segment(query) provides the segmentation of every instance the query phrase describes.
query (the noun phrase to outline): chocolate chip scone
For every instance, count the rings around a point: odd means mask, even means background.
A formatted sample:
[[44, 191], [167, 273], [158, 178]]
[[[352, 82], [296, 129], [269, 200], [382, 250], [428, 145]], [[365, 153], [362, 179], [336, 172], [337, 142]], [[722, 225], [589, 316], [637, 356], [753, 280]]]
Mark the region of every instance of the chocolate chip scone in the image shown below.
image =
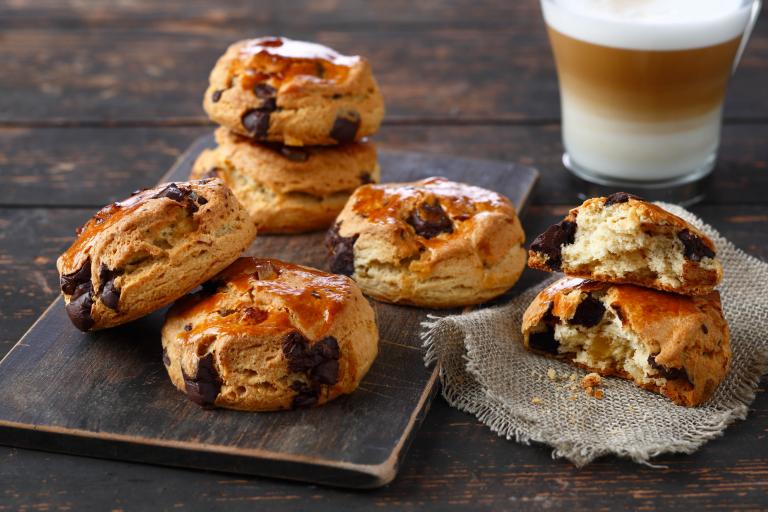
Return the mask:
[[57, 261], [67, 314], [78, 329], [85, 331], [97, 330], [122, 324], [146, 315], [184, 295], [234, 261], [256, 236], [256, 229], [248, 214], [221, 180], [210, 180], [172, 183], [136, 193], [127, 199], [104, 207], [78, 230], [75, 242]]
[[494, 192], [441, 178], [431, 178], [417, 182], [362, 186], [356, 190], [326, 237], [331, 271], [351, 276], [368, 295], [387, 302], [410, 304], [427, 307], [453, 307], [481, 303], [502, 294], [517, 281], [525, 265], [524, 234], [513, 205], [508, 199]]
[[603, 283], [577, 278], [564, 278], [554, 283], [539, 293], [524, 314], [522, 328], [525, 347], [542, 354], [564, 359], [590, 371], [632, 380], [636, 385], [666, 396], [678, 405], [695, 406], [707, 400], [727, 375], [731, 358], [728, 326], [723, 316], [719, 294], [715, 291], [699, 296], [685, 296], [629, 285]]
[[210, 84], [205, 94], [203, 105], [211, 120], [235, 132], [258, 140], [279, 142], [292, 146], [342, 144], [358, 140], [377, 131], [384, 114], [383, 99], [367, 60], [358, 56], [344, 56], [322, 45], [276, 37], [268, 37], [241, 41], [232, 44], [218, 61], [210, 75]]
[[370, 142], [353, 143], [337, 146], [316, 146], [299, 148], [268, 143], [257, 143], [220, 128], [216, 132], [217, 148], [203, 152], [196, 161], [191, 174], [193, 180], [216, 175], [226, 183], [249, 212], [261, 233], [295, 233], [328, 228], [345, 205], [351, 193], [362, 184], [379, 182], [380, 173], [375, 146]]
[[241, 258], [203, 287], [202, 291], [183, 298], [169, 310], [162, 331], [164, 362], [173, 384], [193, 401], [203, 406], [255, 411], [268, 411], [320, 405], [341, 395], [353, 392], [369, 369], [378, 353], [378, 333], [373, 310], [353, 281], [348, 278], [274, 260]]
[[709, 293], [722, 280], [722, 266], [716, 256], [714, 244], [708, 237], [682, 219], [655, 205], [627, 193], [617, 193], [610, 196], [590, 199], [571, 211], [565, 219], [549, 228], [530, 244], [529, 266], [536, 269], [563, 272], [567, 275], [608, 282], [627, 283], [689, 295]]

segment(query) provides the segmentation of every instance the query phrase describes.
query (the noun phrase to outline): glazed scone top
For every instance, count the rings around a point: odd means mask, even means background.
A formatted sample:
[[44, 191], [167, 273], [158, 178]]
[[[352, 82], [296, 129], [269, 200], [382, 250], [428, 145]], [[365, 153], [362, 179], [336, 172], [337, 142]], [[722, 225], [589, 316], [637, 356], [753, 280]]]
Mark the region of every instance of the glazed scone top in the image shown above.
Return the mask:
[[375, 237], [391, 243], [378, 249], [390, 252], [378, 254], [383, 261], [400, 261], [416, 257], [409, 265], [413, 272], [428, 272], [435, 263], [455, 257], [462, 257], [469, 253], [478, 253], [485, 264], [493, 264], [505, 256], [511, 245], [523, 243], [524, 237], [514, 207], [508, 199], [495, 192], [438, 177], [432, 177], [417, 182], [368, 185], [357, 188], [339, 218], [335, 229], [342, 238], [358, 234], [362, 237]]
[[80, 269], [89, 257], [90, 250], [97, 236], [118, 223], [132, 213], [153, 201], [159, 201], [185, 208], [192, 213], [198, 211], [201, 206], [207, 204], [206, 190], [210, 190], [212, 195], [215, 188], [223, 188], [223, 184], [220, 180], [207, 179], [190, 182], [186, 185], [177, 185], [176, 183], [164, 184], [154, 188], [136, 192], [125, 200], [112, 203], [101, 209], [82, 226], [76, 230], [77, 238], [67, 251], [60, 258], [60, 270], [62, 274], [62, 288], [67, 275]]
[[240, 41], [230, 46], [225, 56], [227, 70], [225, 88], [233, 87], [235, 77], [239, 77], [239, 86], [246, 90], [254, 90], [257, 97], [261, 91], [265, 98], [273, 96], [275, 92], [295, 81], [309, 81], [321, 84], [342, 83], [346, 81], [352, 68], [365, 60], [358, 56], [344, 56], [329, 48], [319, 44], [278, 37], [265, 37]]
[[352, 281], [343, 276], [330, 274], [310, 268], [277, 261], [245, 257], [238, 260], [204, 286], [204, 291], [183, 298], [169, 311], [169, 316], [179, 316], [205, 318], [203, 322], [187, 326], [181, 336], [187, 338], [203, 334], [222, 334], [258, 336], [262, 333], [298, 328], [304, 336], [310, 339], [320, 339], [329, 332], [336, 317], [346, 304], [352, 292]]

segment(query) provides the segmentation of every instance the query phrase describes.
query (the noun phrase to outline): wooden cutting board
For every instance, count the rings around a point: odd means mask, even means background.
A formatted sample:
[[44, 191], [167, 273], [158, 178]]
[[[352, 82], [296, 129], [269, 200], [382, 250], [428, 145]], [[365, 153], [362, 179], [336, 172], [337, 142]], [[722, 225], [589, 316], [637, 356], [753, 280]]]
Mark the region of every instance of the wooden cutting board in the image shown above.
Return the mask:
[[[292, 479], [339, 486], [367, 488], [388, 484], [395, 476], [415, 431], [420, 425], [436, 392], [438, 368], [425, 368], [419, 333], [428, 310], [373, 302], [381, 335], [380, 354], [357, 391], [319, 408], [272, 413], [253, 413], [199, 408], [171, 385], [162, 363], [160, 333], [164, 311], [114, 329], [88, 334], [78, 331], [69, 323], [59, 296], [0, 363], [0, 444], [100, 457]], [[507, 195], [519, 208], [524, 205], [537, 178], [536, 170], [510, 163], [403, 152], [380, 151], [383, 181], [408, 181], [436, 175], [489, 188]], [[323, 233], [293, 236], [258, 236], [248, 253], [326, 269]], [[212, 135], [199, 138], [181, 157], [161, 181], [185, 180], [198, 153], [214, 144]]]

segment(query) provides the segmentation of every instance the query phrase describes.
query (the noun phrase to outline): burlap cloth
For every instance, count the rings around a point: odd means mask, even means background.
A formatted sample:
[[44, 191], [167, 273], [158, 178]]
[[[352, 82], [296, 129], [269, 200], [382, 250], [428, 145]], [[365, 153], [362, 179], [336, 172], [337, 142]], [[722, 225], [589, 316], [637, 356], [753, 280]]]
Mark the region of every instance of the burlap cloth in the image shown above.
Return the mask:
[[[691, 453], [709, 440], [718, 436], [735, 420], [745, 418], [761, 377], [768, 367], [768, 344], [765, 332], [768, 325], [768, 264], [744, 253], [695, 216], [678, 206], [660, 204], [664, 208], [694, 224], [713, 239], [724, 268], [724, 278], [720, 290], [725, 316], [730, 326], [733, 357], [730, 373], [709, 401], [696, 408], [676, 406], [666, 398], [638, 388], [629, 382], [615, 378], [604, 379], [605, 397], [601, 400], [587, 396], [580, 387], [574, 393], [568, 376], [575, 372], [579, 380], [586, 373], [564, 363], [528, 353], [522, 346], [520, 329], [523, 312], [534, 297], [543, 287], [561, 276], [557, 275], [521, 293], [505, 305], [442, 318], [432, 317], [424, 324], [423, 340], [426, 348], [425, 364], [439, 363], [443, 395], [450, 405], [472, 414], [500, 435], [527, 444], [534, 441], [553, 446], [553, 457], [564, 457], [580, 467], [603, 455], [614, 454], [646, 464], [654, 456], [668, 452]], [[559, 376], [554, 382], [546, 375], [551, 367]]]

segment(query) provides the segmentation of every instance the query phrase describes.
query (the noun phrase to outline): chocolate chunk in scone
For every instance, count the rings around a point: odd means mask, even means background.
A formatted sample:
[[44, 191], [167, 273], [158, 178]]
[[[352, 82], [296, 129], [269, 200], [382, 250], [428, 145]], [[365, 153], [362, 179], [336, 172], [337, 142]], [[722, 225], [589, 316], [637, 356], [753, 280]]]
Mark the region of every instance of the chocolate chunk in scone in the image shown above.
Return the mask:
[[274, 260], [241, 258], [215, 278], [216, 288], [197, 292], [178, 301], [169, 312], [162, 330], [162, 341], [167, 360], [166, 367], [173, 384], [193, 401], [201, 405], [255, 411], [277, 410], [320, 405], [340, 395], [353, 392], [370, 367], [378, 352], [378, 334], [374, 312], [353, 281], [348, 278]]
[[714, 244], [708, 237], [682, 219], [653, 204], [627, 193], [617, 193], [605, 198], [594, 198], [571, 210], [566, 218], [537, 237], [530, 246], [528, 263], [531, 268], [549, 271], [563, 271], [566, 275], [608, 282], [633, 284], [687, 295], [708, 294], [722, 279], [722, 266], [717, 257]]
[[175, 300], [214, 275], [237, 257], [255, 236], [256, 229], [247, 213], [226, 186], [219, 180], [205, 180], [183, 183], [172, 183], [136, 193], [125, 200], [108, 205], [95, 214], [78, 232], [78, 236], [72, 245], [57, 261], [67, 314], [77, 328], [84, 331], [97, 330], [122, 324], [146, 315]]
[[679, 405], [695, 406], [707, 400], [727, 375], [731, 357], [728, 326], [723, 315], [717, 291], [702, 296], [686, 296], [630, 285], [604, 283], [576, 278], [564, 278], [552, 284], [540, 292], [525, 312], [522, 326], [523, 340], [526, 347], [543, 355], [560, 358], [597, 374], [617, 376], [633, 381], [636, 385], [666, 396]]
[[439, 178], [430, 178], [416, 182], [361, 186], [352, 195], [325, 238], [331, 272], [343, 273], [355, 279], [366, 294], [383, 301], [429, 307], [453, 307], [484, 302], [504, 293], [516, 282], [525, 265], [524, 235], [513, 205], [508, 199], [491, 191]]

